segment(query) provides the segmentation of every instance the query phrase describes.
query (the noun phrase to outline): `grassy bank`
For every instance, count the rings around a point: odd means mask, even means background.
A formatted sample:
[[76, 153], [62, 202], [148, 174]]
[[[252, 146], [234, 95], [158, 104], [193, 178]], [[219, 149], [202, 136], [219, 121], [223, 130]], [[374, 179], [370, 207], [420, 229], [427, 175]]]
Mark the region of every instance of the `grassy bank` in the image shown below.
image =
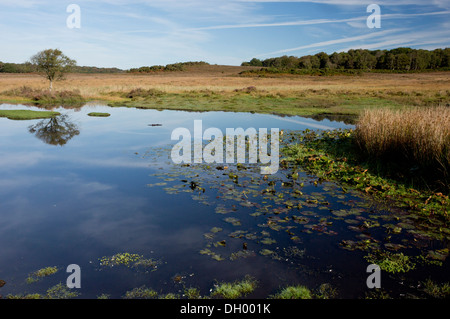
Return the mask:
[[52, 97], [48, 94], [47, 83], [37, 75], [27, 74], [0, 74], [0, 101], [11, 103], [25, 103], [48, 106], [60, 104], [78, 104], [90, 101], [96, 101], [114, 106], [195, 111], [236, 111], [308, 116], [339, 115], [358, 115], [364, 108], [386, 108], [397, 109], [407, 106], [425, 106], [450, 105], [450, 72], [441, 72], [410, 74], [373, 74], [321, 76], [300, 75], [266, 78], [238, 75], [247, 68], [240, 67], [207, 66], [187, 72], [173, 72], [162, 74], [69, 74], [66, 81], [58, 82]]
[[41, 119], [50, 118], [61, 114], [59, 112], [45, 111], [20, 110], [0, 110], [0, 117], [5, 117], [12, 120], [22, 120]]
[[365, 109], [381, 108], [398, 109], [413, 105], [421, 106], [440, 105], [450, 105], [450, 90], [429, 96], [424, 94], [405, 94], [391, 91], [381, 92], [351, 92], [346, 90], [334, 91], [327, 89], [308, 89], [296, 92], [282, 93], [274, 93], [254, 86], [250, 86], [227, 92], [217, 92], [209, 90], [194, 91], [177, 93], [169, 93], [154, 89], [135, 89], [128, 92], [110, 92], [108, 96], [115, 96], [116, 100], [107, 104], [114, 107], [133, 107], [153, 109], [165, 109], [191, 111], [222, 111], [268, 113], [274, 114], [308, 116], [321, 115], [344, 115], [357, 116]]
[[132, 107], [163, 110], [204, 111], [216, 111], [249, 112], [273, 114], [294, 115], [308, 116], [316, 114], [345, 114], [354, 115], [358, 114], [360, 107], [370, 107], [375, 105], [390, 104], [395, 107], [397, 105], [385, 100], [375, 100], [371, 98], [364, 98], [350, 99], [344, 96], [307, 95], [302, 93], [285, 95], [281, 94], [274, 94], [258, 90], [256, 87], [248, 87], [232, 92], [195, 91], [180, 93], [168, 93], [152, 90], [146, 90], [131, 96], [130, 92], [124, 94], [116, 93], [120, 100], [113, 102], [107, 104], [114, 107]]

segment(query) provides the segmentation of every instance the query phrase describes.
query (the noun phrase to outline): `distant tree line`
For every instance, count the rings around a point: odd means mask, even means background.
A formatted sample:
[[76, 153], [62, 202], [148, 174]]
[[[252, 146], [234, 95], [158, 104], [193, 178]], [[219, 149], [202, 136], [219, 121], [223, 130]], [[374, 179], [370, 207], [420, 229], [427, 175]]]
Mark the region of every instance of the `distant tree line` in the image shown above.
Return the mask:
[[125, 72], [124, 70], [117, 68], [114, 67], [110, 68], [106, 68], [91, 66], [75, 66], [72, 71], [72, 72], [77, 73], [118, 73]]
[[281, 70], [304, 69], [308, 70], [315, 69], [355, 70], [374, 70], [409, 71], [432, 70], [450, 68], [450, 48], [429, 50], [406, 48], [405, 47], [388, 50], [379, 50], [353, 49], [346, 52], [336, 52], [329, 54], [322, 52], [316, 54], [299, 57], [291, 56], [283, 56], [261, 60], [254, 58], [248, 62], [243, 62], [241, 66], [257, 66], [277, 69]]
[[[0, 61], [0, 73], [33, 73], [38, 72], [38, 67], [30, 62], [20, 63], [4, 63]], [[117, 73], [124, 72], [126, 71], [116, 68], [105, 68], [90, 66], [74, 66], [70, 69], [72, 73]]]
[[[167, 64], [166, 66], [159, 65], [149, 66], [143, 66], [139, 68], [132, 68], [128, 70], [124, 70], [117, 68], [105, 68], [90, 66], [72, 66], [70, 73], [119, 73], [123, 72], [136, 73], [150, 73], [155, 72], [178, 71], [184, 71], [186, 67], [190, 66], [205, 65], [209, 65], [209, 63], [202, 61], [196, 62], [184, 62], [171, 64]], [[39, 71], [37, 65], [32, 63], [28, 61], [24, 63], [6, 63], [0, 61], [0, 73], [35, 73]]]
[[38, 71], [36, 66], [29, 62], [24, 63], [20, 64], [12, 63], [4, 63], [0, 61], [0, 72], [3, 73], [30, 73]]
[[127, 71], [130, 73], [145, 73], [175, 71], [184, 71], [187, 66], [208, 65], [210, 64], [208, 63], [203, 61], [200, 61], [196, 62], [183, 62], [171, 64], [167, 64], [166, 66], [159, 65], [149, 66], [143, 66], [139, 68], [132, 68]]

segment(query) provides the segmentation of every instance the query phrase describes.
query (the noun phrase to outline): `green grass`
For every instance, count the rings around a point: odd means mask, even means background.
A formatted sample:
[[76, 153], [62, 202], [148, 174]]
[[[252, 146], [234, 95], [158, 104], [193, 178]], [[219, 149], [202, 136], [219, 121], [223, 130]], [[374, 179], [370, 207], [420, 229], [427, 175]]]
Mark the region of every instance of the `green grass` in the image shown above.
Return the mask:
[[259, 113], [306, 116], [329, 115], [346, 115], [357, 116], [367, 109], [388, 109], [395, 110], [415, 106], [425, 106], [450, 105], [450, 91], [431, 92], [427, 91], [369, 90], [360, 87], [353, 91], [344, 87], [340, 89], [314, 88], [282, 92], [272, 91], [253, 86], [236, 89], [231, 92], [222, 91], [200, 90], [171, 93], [153, 89], [146, 90], [141, 88], [134, 89], [128, 92], [109, 92], [105, 94], [105, 99], [113, 97], [115, 101], [107, 103], [111, 106], [144, 108], [161, 110], [210, 111], [249, 112]]
[[299, 285], [295, 286], [289, 286], [284, 288], [276, 294], [271, 297], [274, 299], [312, 299], [312, 295], [310, 291], [307, 287]]
[[[200, 89], [175, 93], [152, 89], [135, 88], [129, 91], [113, 91], [101, 93], [102, 98], [94, 97], [114, 107], [130, 107], [163, 110], [206, 111], [246, 112], [272, 114], [307, 116], [334, 115], [358, 115], [365, 109], [383, 108], [394, 109], [415, 106], [450, 105], [450, 90], [436, 92], [432, 91], [390, 90], [367, 90], [357, 86], [355, 91], [344, 87], [340, 89], [314, 88], [296, 90], [278, 91], [251, 86], [229, 91], [215, 91], [207, 89]], [[26, 103], [44, 106], [80, 106], [89, 101], [89, 98], [82, 96], [78, 90], [68, 90], [51, 92], [23, 86], [23, 87], [1, 92], [2, 97], [4, 102]]]
[[309, 116], [320, 114], [332, 114], [357, 115], [365, 108], [387, 107], [392, 108], [401, 107], [401, 103], [383, 98], [376, 98], [369, 96], [349, 96], [345, 94], [329, 94], [329, 92], [323, 92], [319, 94], [312, 94], [296, 93], [292, 95], [276, 94], [270, 94], [266, 92], [253, 91], [249, 92], [243, 91], [223, 93], [209, 92], [200, 92], [170, 93], [156, 92], [136, 94], [121, 95], [122, 100], [108, 103], [111, 107], [132, 107], [163, 110], [206, 111], [248, 112], [257, 113]]
[[210, 295], [213, 297], [217, 297], [227, 299], [236, 299], [244, 296], [249, 294], [254, 291], [257, 285], [257, 281], [247, 275], [243, 280], [230, 283], [224, 282], [217, 285]]
[[60, 115], [60, 113], [59, 112], [47, 111], [42, 111], [22, 110], [0, 110], [0, 117], [5, 117], [12, 120], [25, 120], [40, 119], [51, 118]]

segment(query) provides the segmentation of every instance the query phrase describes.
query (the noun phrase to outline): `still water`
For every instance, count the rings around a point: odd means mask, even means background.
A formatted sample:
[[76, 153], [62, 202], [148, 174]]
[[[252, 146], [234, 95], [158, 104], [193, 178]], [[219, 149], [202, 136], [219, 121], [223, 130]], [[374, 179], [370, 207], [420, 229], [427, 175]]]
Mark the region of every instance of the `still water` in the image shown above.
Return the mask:
[[[314, 290], [326, 282], [337, 291], [336, 298], [362, 298], [367, 291], [365, 251], [342, 248], [342, 241], [355, 242], [369, 238], [383, 239], [392, 220], [388, 211], [350, 191], [345, 192], [335, 183], [313, 183], [315, 178], [301, 172], [301, 197], [290, 197], [291, 190], [282, 190], [283, 171], [269, 178], [281, 198], [258, 196], [267, 186], [261, 175], [250, 171], [240, 172], [231, 166], [227, 172], [220, 167], [188, 167], [172, 164], [168, 155], [172, 146], [171, 133], [177, 127], [193, 128], [194, 120], [203, 120], [203, 128], [216, 127], [225, 132], [226, 128], [248, 127], [287, 130], [352, 128], [347, 124], [325, 120], [242, 113], [209, 112], [201, 113], [118, 108], [96, 105], [87, 105], [78, 109], [55, 109], [63, 115], [54, 119], [17, 121], [0, 118], [0, 279], [7, 283], [0, 290], [2, 296], [45, 292], [58, 283], [66, 283], [68, 265], [77, 263], [81, 268], [81, 287], [78, 298], [96, 298], [104, 293], [111, 298], [123, 298], [126, 292], [138, 287], [149, 287], [161, 294], [174, 293], [181, 297], [185, 288], [195, 287], [206, 297], [217, 282], [239, 280], [248, 275], [258, 280], [258, 287], [250, 298], [265, 298], [287, 285], [300, 284]], [[396, 297], [404, 296], [415, 285], [432, 273], [437, 279], [444, 280], [448, 262], [444, 266], [415, 269], [416, 274], [403, 279], [408, 286], [383, 276], [383, 285]], [[105, 266], [100, 261], [120, 253], [136, 254], [152, 262], [148, 268], [127, 265]], [[33, 271], [55, 265], [60, 270], [31, 284], [26, 280]], [[366, 220], [379, 222], [369, 235], [354, 229]], [[89, 112], [108, 112], [110, 117], [89, 117]], [[410, 248], [406, 243], [414, 238], [408, 233], [398, 241]], [[228, 172], [243, 173], [238, 182], [229, 177]], [[286, 206], [298, 205], [291, 201], [301, 201], [301, 208], [285, 211]], [[35, 108], [3, 104], [0, 109]], [[413, 228], [411, 221], [404, 219], [402, 229]], [[325, 209], [321, 202], [328, 202]]]

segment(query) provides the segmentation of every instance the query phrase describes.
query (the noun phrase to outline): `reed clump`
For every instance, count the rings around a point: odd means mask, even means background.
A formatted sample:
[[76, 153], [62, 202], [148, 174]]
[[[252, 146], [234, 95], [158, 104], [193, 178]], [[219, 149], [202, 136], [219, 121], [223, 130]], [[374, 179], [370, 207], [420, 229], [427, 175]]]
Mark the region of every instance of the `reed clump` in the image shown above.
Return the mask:
[[360, 149], [371, 158], [405, 165], [412, 171], [416, 170], [422, 172], [426, 171], [435, 176], [440, 176], [442, 181], [448, 180], [450, 172], [450, 107], [443, 106], [435, 107], [419, 107], [396, 110], [380, 108], [363, 111], [357, 123], [355, 133], [355, 140]]

